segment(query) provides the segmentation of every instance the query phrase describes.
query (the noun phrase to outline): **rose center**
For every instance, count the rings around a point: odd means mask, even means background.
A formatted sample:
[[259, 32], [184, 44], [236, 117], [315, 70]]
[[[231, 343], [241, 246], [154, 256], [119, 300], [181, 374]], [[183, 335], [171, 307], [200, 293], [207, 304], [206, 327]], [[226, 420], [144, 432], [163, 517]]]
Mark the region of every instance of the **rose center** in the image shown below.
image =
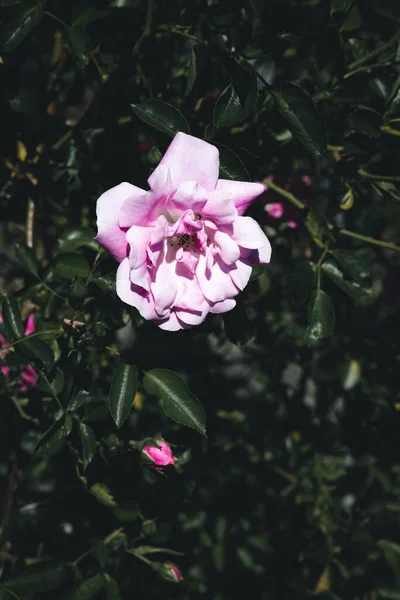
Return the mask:
[[169, 242], [171, 247], [177, 249], [182, 248], [185, 250], [189, 249], [193, 247], [195, 242], [195, 236], [193, 235], [183, 234], [185, 235], [178, 236], [174, 236], [169, 238]]

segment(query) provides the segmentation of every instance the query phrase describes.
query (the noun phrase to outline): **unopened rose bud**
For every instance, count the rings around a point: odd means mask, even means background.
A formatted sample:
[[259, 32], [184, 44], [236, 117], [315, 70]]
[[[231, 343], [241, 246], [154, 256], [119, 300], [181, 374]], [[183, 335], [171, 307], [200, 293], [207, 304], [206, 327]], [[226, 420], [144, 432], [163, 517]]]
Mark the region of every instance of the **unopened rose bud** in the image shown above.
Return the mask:
[[156, 440], [157, 446], [151, 445], [145, 445], [142, 450], [144, 456], [151, 460], [151, 462], [160, 467], [168, 465], [172, 465], [176, 462], [170, 447], [167, 443], [162, 440]]
[[183, 580], [183, 576], [179, 569], [175, 565], [171, 563], [165, 563], [160, 565], [159, 572], [160, 576], [166, 581], [177, 583], [181, 582]]

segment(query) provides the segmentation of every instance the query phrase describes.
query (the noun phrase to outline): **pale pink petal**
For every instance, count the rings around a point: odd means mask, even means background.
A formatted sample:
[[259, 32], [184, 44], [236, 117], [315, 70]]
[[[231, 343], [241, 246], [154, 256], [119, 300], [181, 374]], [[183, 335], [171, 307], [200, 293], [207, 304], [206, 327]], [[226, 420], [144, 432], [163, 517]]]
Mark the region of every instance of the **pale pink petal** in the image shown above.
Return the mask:
[[239, 290], [243, 290], [247, 284], [249, 280], [251, 275], [252, 269], [251, 265], [239, 260], [235, 263], [235, 267], [229, 273], [232, 280], [235, 285]]
[[216, 147], [200, 139], [178, 132], [174, 138], [156, 169], [149, 180], [149, 183], [153, 189], [153, 181], [157, 176], [156, 174], [160, 166], [167, 166], [170, 170], [173, 185], [176, 189], [183, 183], [189, 181], [195, 181], [206, 190], [210, 191], [214, 190], [218, 179], [219, 167], [219, 153]]
[[212, 302], [219, 302], [228, 298], [234, 297], [238, 292], [229, 275], [230, 268], [223, 261], [217, 257], [213, 267], [211, 270], [206, 268], [206, 259], [204, 255], [200, 255], [199, 262], [196, 271], [196, 277], [202, 292], [207, 299]]
[[267, 239], [264, 233], [258, 223], [250, 217], [239, 217], [233, 224], [233, 238], [238, 245], [245, 248], [254, 249], [263, 247]]
[[156, 440], [157, 446], [153, 446], [147, 445], [143, 447], [143, 453], [147, 455], [156, 465], [163, 466], [169, 465], [175, 463], [175, 459], [173, 455], [172, 451], [170, 447], [167, 443], [162, 440]]
[[31, 388], [35, 387], [37, 382], [37, 374], [31, 365], [29, 365], [23, 369], [21, 373], [20, 386], [20, 392], [24, 392]]
[[159, 197], [151, 191], [145, 192], [139, 188], [136, 188], [137, 192], [126, 199], [121, 206], [119, 214], [119, 224], [121, 228], [129, 228], [133, 225], [145, 226], [154, 221], [156, 217], [157, 206], [159, 202]]
[[126, 199], [139, 193], [143, 194], [144, 192], [135, 186], [125, 182], [114, 187], [102, 194], [98, 200], [96, 209], [98, 233], [95, 239], [102, 246], [115, 258], [121, 262], [127, 255], [127, 245], [125, 235], [119, 224], [119, 217], [121, 208]]
[[217, 303], [211, 304], [210, 308], [210, 312], [215, 314], [219, 314], [227, 312], [231, 310], [236, 306], [236, 301], [233, 299], [229, 298], [225, 300]]
[[205, 189], [200, 186], [196, 181], [189, 181], [180, 185], [174, 194], [167, 200], [166, 205], [168, 212], [173, 219], [178, 219], [182, 212], [186, 211], [189, 208], [196, 212], [200, 212], [207, 200], [207, 193]]
[[176, 331], [187, 328], [184, 323], [180, 321], [177, 317], [176, 313], [172, 310], [169, 316], [166, 320], [161, 321], [157, 321], [157, 325], [162, 329], [168, 331]]
[[146, 293], [138, 287], [131, 283], [130, 278], [130, 267], [128, 257], [122, 261], [117, 270], [116, 289], [118, 295], [122, 301], [136, 308], [145, 319], [150, 320], [157, 319], [158, 317], [154, 307], [154, 300], [151, 293]]
[[171, 192], [178, 186], [174, 185], [171, 178], [171, 173], [169, 167], [165, 165], [161, 161], [157, 167], [150, 176], [147, 181], [151, 189], [158, 197], [166, 199]]
[[274, 203], [270, 203], [265, 206], [265, 210], [271, 218], [277, 219], [281, 218], [284, 212], [284, 207], [282, 203], [278, 202]]
[[35, 332], [35, 318], [34, 314], [30, 314], [28, 318], [25, 330], [25, 336], [31, 335], [31, 334]]
[[221, 231], [217, 231], [214, 236], [214, 242], [219, 248], [219, 254], [222, 259], [226, 264], [230, 265], [234, 263], [239, 259], [240, 255], [240, 250], [237, 244], [228, 234]]
[[209, 305], [205, 303], [203, 311], [199, 313], [194, 311], [183, 310], [176, 308], [176, 313], [179, 320], [188, 325], [192, 326], [201, 324], [205, 319], [209, 311]]
[[6, 364], [2, 363], [1, 366], [1, 373], [2, 373], [4, 377], [8, 377], [9, 373], [10, 373], [10, 369]]
[[173, 258], [173, 252], [169, 251], [164, 259], [160, 263], [155, 274], [155, 280], [150, 287], [154, 298], [155, 308], [159, 318], [161, 318], [167, 315], [173, 306], [177, 293], [177, 279], [175, 271], [176, 267], [176, 262]]
[[152, 229], [147, 227], [141, 227], [134, 225], [126, 232], [126, 239], [130, 246], [129, 253], [129, 264], [132, 269], [138, 268], [147, 261], [147, 246], [150, 240]]
[[220, 179], [219, 178], [216, 188], [216, 190], [224, 192], [230, 195], [237, 209], [239, 215], [242, 215], [255, 198], [262, 194], [267, 188], [263, 183], [258, 183], [242, 182]]
[[220, 225], [229, 224], [234, 222], [238, 215], [238, 213], [232, 198], [223, 191], [219, 191], [217, 190], [209, 194], [208, 200], [201, 212], [202, 217], [205, 219], [211, 219], [215, 224]]
[[298, 224], [294, 221], [290, 220], [289, 222], [288, 220], [288, 226], [293, 229], [298, 227]]
[[131, 269], [130, 274], [130, 280], [132, 284], [141, 288], [146, 292], [150, 292], [151, 281], [151, 277], [148, 266], [145, 262], [144, 264], [139, 267], [135, 269]]
[[249, 260], [251, 264], [266, 264], [270, 262], [272, 249], [269, 241], [266, 237], [265, 245], [260, 248], [253, 250], [249, 256]]

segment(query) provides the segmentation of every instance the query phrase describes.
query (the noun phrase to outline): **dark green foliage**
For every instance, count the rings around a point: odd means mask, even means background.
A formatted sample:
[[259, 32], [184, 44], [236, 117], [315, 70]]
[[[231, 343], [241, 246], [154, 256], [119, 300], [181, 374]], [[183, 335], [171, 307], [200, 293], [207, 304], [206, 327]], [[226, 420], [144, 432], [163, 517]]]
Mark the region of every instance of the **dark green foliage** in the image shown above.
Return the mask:
[[[396, 0], [247, 0], [243, 4], [218, 0], [0, 0], [1, 111], [0, 214], [1, 371], [0, 376], [0, 600], [168, 599], [195, 600], [241, 600], [244, 595], [256, 600], [372, 600], [400, 598], [399, 308], [400, 304], [400, 11]], [[219, 147], [221, 178], [246, 181], [270, 179], [269, 188], [248, 210], [272, 240], [272, 264], [253, 268], [251, 281], [230, 313], [209, 316], [203, 325], [175, 333], [162, 331], [119, 300], [115, 290], [116, 263], [96, 244], [96, 200], [104, 191], [124, 180], [147, 189], [147, 179], [178, 130], [203, 138]], [[170, 444], [177, 461], [160, 472], [143, 459], [142, 445], [162, 439]], [[171, 561], [183, 572], [183, 582], [172, 586]], [[274, 219], [263, 207], [282, 202], [282, 216]], [[37, 374], [35, 387], [23, 387], [28, 367]], [[27, 317], [35, 314], [36, 330], [26, 337]]]

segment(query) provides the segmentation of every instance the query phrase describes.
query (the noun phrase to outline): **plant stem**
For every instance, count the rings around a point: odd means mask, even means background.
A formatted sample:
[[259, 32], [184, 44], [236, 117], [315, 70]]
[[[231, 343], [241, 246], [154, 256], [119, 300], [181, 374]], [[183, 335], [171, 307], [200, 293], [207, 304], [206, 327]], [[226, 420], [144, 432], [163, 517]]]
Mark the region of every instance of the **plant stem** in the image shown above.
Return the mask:
[[133, 48], [132, 52], [134, 55], [138, 53], [143, 42], [145, 38], [151, 34], [151, 29], [153, 16], [154, 6], [154, 0], [147, 0], [147, 4], [146, 17], [144, 29], [138, 40]]
[[273, 190], [288, 200], [298, 208], [301, 209], [305, 209], [306, 205], [299, 200], [291, 193], [277, 185], [272, 181], [268, 178], [263, 180], [266, 185]]
[[350, 231], [346, 229], [340, 229], [339, 232], [340, 234], [360, 240], [370, 244], [376, 245], [393, 251], [400, 252], [400, 246], [390, 242], [381, 241], [371, 237], [362, 235], [355, 232]]
[[68, 28], [68, 24], [64, 21], [54, 14], [46, 10], [45, 9], [44, 14], [45, 14], [65, 27]]
[[72, 129], [71, 129], [65, 133], [50, 149], [50, 151], [54, 151], [59, 149], [63, 144], [71, 138], [72, 134]]
[[400, 176], [381, 175], [377, 174], [370, 173], [361, 168], [358, 170], [358, 174], [362, 177], [366, 179], [378, 180], [382, 181], [391, 182], [400, 182]]
[[317, 274], [317, 289], [320, 290], [321, 276], [321, 267], [324, 259], [328, 250], [328, 246], [327, 248], [326, 246], [321, 256], [318, 261], [317, 266], [316, 264]]
[[355, 61], [349, 65], [349, 70], [351, 71], [362, 65], [380, 54], [385, 50], [391, 46], [400, 36], [400, 28], [389, 40], [380, 46], [379, 46], [373, 51], [361, 58]]
[[208, 42], [194, 35], [184, 31], [175, 28], [167, 30], [171, 33], [173, 33], [192, 40], [198, 42], [196, 43], [207, 45]]
[[52, 330], [48, 330], [36, 332], [12, 342], [7, 344], [8, 345], [3, 348], [5, 350], [10, 348], [22, 342], [30, 339], [34, 337], [42, 335], [46, 335], [56, 333], [60, 332], [59, 331], [58, 329], [54, 329]]

